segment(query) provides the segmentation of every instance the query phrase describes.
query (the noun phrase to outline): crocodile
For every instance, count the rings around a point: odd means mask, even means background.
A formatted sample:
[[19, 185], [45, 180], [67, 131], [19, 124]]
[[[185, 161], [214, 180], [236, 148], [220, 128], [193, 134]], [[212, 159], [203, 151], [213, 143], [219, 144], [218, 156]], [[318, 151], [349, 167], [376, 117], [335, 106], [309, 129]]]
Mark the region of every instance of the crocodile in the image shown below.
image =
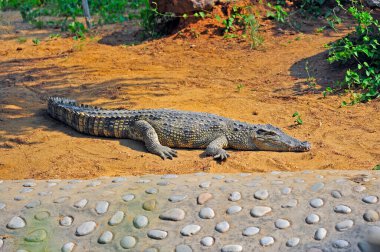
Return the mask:
[[81, 133], [95, 136], [117, 138], [125, 138], [144, 142], [148, 152], [158, 155], [163, 159], [177, 157], [177, 151], [171, 148], [182, 148], [205, 149], [205, 154], [219, 160], [225, 160], [230, 156], [225, 149], [259, 151], [302, 152], [309, 151], [311, 147], [310, 143], [306, 141], [301, 141], [288, 135], [278, 128], [269, 124], [251, 124], [208, 113], [195, 112], [166, 109], [120, 110], [110, 110], [78, 103], [74, 100], [58, 97], [49, 97], [47, 113], [52, 117], [75, 129]]

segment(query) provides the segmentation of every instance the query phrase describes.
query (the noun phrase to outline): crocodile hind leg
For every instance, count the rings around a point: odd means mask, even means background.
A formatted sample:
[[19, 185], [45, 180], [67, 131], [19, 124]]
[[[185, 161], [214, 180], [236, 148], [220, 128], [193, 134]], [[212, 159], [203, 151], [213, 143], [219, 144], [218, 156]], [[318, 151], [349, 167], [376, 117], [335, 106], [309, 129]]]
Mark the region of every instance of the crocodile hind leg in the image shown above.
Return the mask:
[[220, 136], [211, 142], [207, 147], [205, 151], [205, 154], [208, 156], [213, 156], [214, 159], [226, 160], [230, 155], [222, 148], [226, 148], [228, 145], [228, 141], [226, 137], [224, 136]]
[[161, 145], [159, 141], [158, 136], [155, 130], [147, 121], [143, 120], [140, 120], [135, 122], [135, 127], [140, 133], [143, 137], [143, 140], [148, 151], [151, 153], [158, 155], [163, 159], [168, 158], [168, 159], [172, 159], [173, 157], [177, 157], [177, 151], [170, 148], [166, 146]]

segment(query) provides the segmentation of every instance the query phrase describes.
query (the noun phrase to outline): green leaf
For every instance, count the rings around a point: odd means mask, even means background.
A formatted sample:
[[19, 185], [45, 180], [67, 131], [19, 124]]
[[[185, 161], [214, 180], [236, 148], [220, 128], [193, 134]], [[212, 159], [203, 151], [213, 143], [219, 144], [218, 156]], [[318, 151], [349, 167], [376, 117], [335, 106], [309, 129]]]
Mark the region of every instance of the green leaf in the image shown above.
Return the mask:
[[181, 16], [185, 19], [189, 18], [188, 17], [188, 13], [187, 15], [186, 13]]

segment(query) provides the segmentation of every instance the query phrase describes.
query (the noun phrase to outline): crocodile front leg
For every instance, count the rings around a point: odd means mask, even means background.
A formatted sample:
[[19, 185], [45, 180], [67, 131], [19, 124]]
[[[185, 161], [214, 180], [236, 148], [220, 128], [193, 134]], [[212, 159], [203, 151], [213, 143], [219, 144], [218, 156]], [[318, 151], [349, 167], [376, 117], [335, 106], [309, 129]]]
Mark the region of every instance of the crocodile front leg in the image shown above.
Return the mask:
[[221, 136], [211, 142], [207, 147], [205, 151], [205, 154], [208, 156], [213, 156], [214, 159], [226, 160], [230, 155], [222, 148], [226, 148], [228, 145], [228, 141], [226, 137], [225, 136]]
[[143, 120], [140, 120], [135, 122], [135, 127], [140, 133], [143, 137], [143, 140], [148, 151], [151, 153], [158, 155], [163, 159], [168, 158], [168, 159], [172, 159], [173, 157], [177, 157], [177, 151], [170, 148], [166, 146], [161, 145], [159, 141], [158, 136], [155, 130], [147, 121]]

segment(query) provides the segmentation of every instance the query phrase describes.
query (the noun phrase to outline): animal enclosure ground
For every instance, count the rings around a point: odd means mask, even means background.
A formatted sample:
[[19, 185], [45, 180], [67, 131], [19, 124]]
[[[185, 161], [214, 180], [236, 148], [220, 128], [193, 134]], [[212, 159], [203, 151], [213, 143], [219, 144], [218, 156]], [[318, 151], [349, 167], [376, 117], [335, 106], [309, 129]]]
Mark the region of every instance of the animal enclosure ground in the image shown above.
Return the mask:
[[[48, 39], [57, 30], [37, 30], [22, 22], [18, 12], [0, 12], [0, 175], [1, 179], [44, 178], [90, 178], [104, 176], [122, 176], [127, 175], [204, 172], [244, 172], [277, 170], [290, 171], [320, 169], [371, 169], [380, 162], [380, 100], [354, 106], [339, 108], [340, 103], [348, 96], [331, 95], [324, 98], [320, 92], [344, 75], [343, 70], [327, 63], [324, 45], [343, 36], [349, 30], [341, 28], [341, 33], [328, 32], [320, 33], [312, 32], [317, 27], [310, 25], [310, 32], [296, 33], [279, 29], [269, 22], [263, 22], [262, 33], [266, 42], [256, 50], [251, 50], [246, 43], [225, 39], [209, 32], [206, 24], [192, 24], [184, 34], [180, 33], [167, 37], [131, 46], [125, 45], [132, 42], [127, 35], [139, 33], [126, 25], [113, 25], [105, 26], [95, 32], [93, 37], [82, 41], [75, 41], [70, 37]], [[231, 156], [228, 161], [220, 164], [210, 158], [201, 157], [202, 150], [178, 150], [179, 157], [173, 160], [163, 160], [145, 151], [143, 144], [129, 140], [99, 138], [82, 135], [47, 116], [46, 111], [47, 96], [61, 96], [76, 99], [80, 102], [116, 109], [168, 108], [213, 113], [245, 122], [276, 125], [294, 137], [311, 142], [313, 148], [310, 152], [296, 153], [230, 151]], [[304, 69], [308, 63], [309, 75], [316, 79], [317, 85], [313, 87], [307, 84], [308, 72]], [[304, 125], [296, 126], [292, 114], [297, 111], [301, 116]], [[32, 41], [37, 37], [42, 42], [35, 46]]]

